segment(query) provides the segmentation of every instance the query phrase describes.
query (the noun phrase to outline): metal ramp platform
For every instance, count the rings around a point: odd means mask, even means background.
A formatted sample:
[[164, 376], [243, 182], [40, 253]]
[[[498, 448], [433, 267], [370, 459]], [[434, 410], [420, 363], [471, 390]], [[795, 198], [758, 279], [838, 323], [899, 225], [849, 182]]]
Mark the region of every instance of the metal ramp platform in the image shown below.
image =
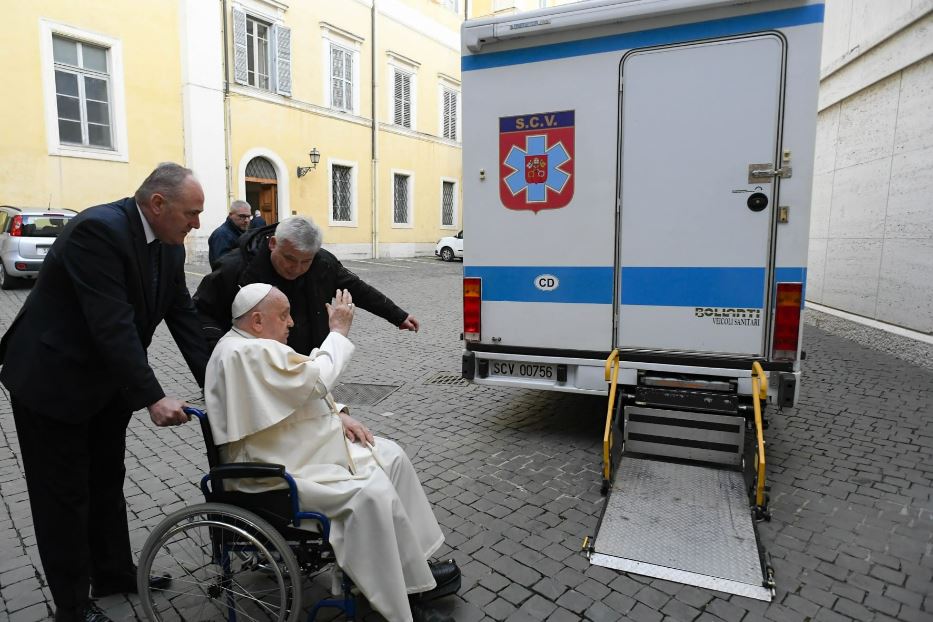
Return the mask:
[[[606, 378], [610, 385], [603, 445], [603, 494], [608, 494], [595, 538], [584, 537], [583, 550], [591, 564], [766, 601], [772, 600], [774, 583], [771, 569], [758, 540], [755, 520], [768, 520], [762, 409], [767, 399], [767, 381], [759, 362], [752, 362], [751, 393], [746, 399], [738, 393], [736, 380], [639, 373], [637, 383], [615, 400], [620, 365], [618, 351], [614, 350], [606, 362]], [[618, 427], [622, 432], [622, 443], [614, 443]]]
[[770, 576], [766, 578], [742, 473], [738, 471], [631, 457], [624, 457], [619, 465], [590, 556], [592, 564], [767, 601], [771, 601]]

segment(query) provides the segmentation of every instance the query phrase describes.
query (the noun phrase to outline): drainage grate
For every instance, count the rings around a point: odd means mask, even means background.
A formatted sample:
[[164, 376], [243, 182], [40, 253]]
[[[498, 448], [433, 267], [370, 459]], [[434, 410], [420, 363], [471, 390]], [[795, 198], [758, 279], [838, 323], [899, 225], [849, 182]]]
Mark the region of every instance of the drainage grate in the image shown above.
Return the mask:
[[458, 374], [444, 373], [439, 373], [434, 376], [425, 382], [425, 384], [452, 386], [467, 386], [469, 383]]
[[332, 392], [334, 398], [336, 402], [349, 405], [362, 406], [370, 406], [377, 403], [399, 388], [399, 385], [386, 385], [354, 383], [341, 383], [334, 388]]

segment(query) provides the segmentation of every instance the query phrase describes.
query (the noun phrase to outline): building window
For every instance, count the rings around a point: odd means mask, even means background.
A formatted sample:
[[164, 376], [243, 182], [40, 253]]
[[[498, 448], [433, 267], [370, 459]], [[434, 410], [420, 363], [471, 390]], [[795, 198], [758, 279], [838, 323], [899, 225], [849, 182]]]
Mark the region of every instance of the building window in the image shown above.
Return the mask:
[[332, 180], [332, 206], [331, 213], [332, 221], [337, 222], [350, 222], [353, 220], [352, 207], [352, 168], [348, 166], [338, 165], [333, 165], [331, 170]]
[[108, 48], [59, 36], [53, 34], [52, 39], [58, 132], [60, 143], [67, 144], [112, 149], [113, 145], [111, 108], [109, 54]]
[[398, 225], [406, 225], [410, 224], [410, 187], [411, 175], [396, 173], [393, 176], [393, 224]]
[[233, 17], [234, 61], [234, 82], [285, 95], [291, 95], [291, 60], [290, 29], [280, 24], [275, 24], [249, 14], [235, 6], [232, 11]]
[[270, 58], [269, 39], [271, 30], [270, 25], [251, 17], [247, 15], [246, 22], [247, 56], [247, 84], [269, 91]]
[[336, 45], [331, 45], [330, 63], [331, 87], [331, 101], [332, 107], [349, 112], [353, 111], [354, 107], [353, 96], [353, 73], [354, 65], [352, 52]]
[[440, 0], [440, 4], [444, 7], [454, 11], [458, 11], [458, 0]]
[[442, 134], [445, 139], [458, 140], [458, 93], [452, 89], [442, 88]]
[[40, 51], [46, 142], [49, 155], [123, 162], [128, 161], [128, 146], [126, 126], [126, 108], [122, 48], [121, 40], [100, 33], [82, 30], [69, 25], [40, 19]]
[[442, 181], [442, 202], [441, 225], [447, 227], [455, 225], [455, 193], [456, 187], [455, 182], [449, 181]]
[[394, 101], [393, 114], [393, 122], [397, 125], [409, 128], [412, 128], [412, 74], [396, 68], [394, 70], [394, 80], [393, 97]]

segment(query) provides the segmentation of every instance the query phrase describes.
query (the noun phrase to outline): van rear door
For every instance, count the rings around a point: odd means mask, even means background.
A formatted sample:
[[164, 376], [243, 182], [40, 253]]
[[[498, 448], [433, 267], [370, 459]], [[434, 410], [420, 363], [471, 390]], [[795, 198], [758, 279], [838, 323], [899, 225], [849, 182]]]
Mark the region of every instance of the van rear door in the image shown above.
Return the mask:
[[[616, 340], [619, 347], [760, 357], [766, 350], [769, 303], [777, 177], [761, 173], [780, 166], [785, 40], [775, 33], [754, 36], [630, 51], [623, 59], [620, 71], [621, 109], [620, 214], [617, 234], [620, 278]], [[758, 171], [757, 178], [750, 177], [750, 169]]]

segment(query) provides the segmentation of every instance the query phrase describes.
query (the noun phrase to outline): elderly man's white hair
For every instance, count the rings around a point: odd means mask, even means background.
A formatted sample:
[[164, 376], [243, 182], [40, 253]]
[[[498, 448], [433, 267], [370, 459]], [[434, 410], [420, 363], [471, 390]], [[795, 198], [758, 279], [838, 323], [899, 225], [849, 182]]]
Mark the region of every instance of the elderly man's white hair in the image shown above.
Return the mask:
[[292, 216], [281, 221], [276, 227], [274, 235], [277, 241], [288, 241], [297, 251], [316, 253], [322, 245], [323, 235], [320, 229], [311, 218], [303, 216]]

